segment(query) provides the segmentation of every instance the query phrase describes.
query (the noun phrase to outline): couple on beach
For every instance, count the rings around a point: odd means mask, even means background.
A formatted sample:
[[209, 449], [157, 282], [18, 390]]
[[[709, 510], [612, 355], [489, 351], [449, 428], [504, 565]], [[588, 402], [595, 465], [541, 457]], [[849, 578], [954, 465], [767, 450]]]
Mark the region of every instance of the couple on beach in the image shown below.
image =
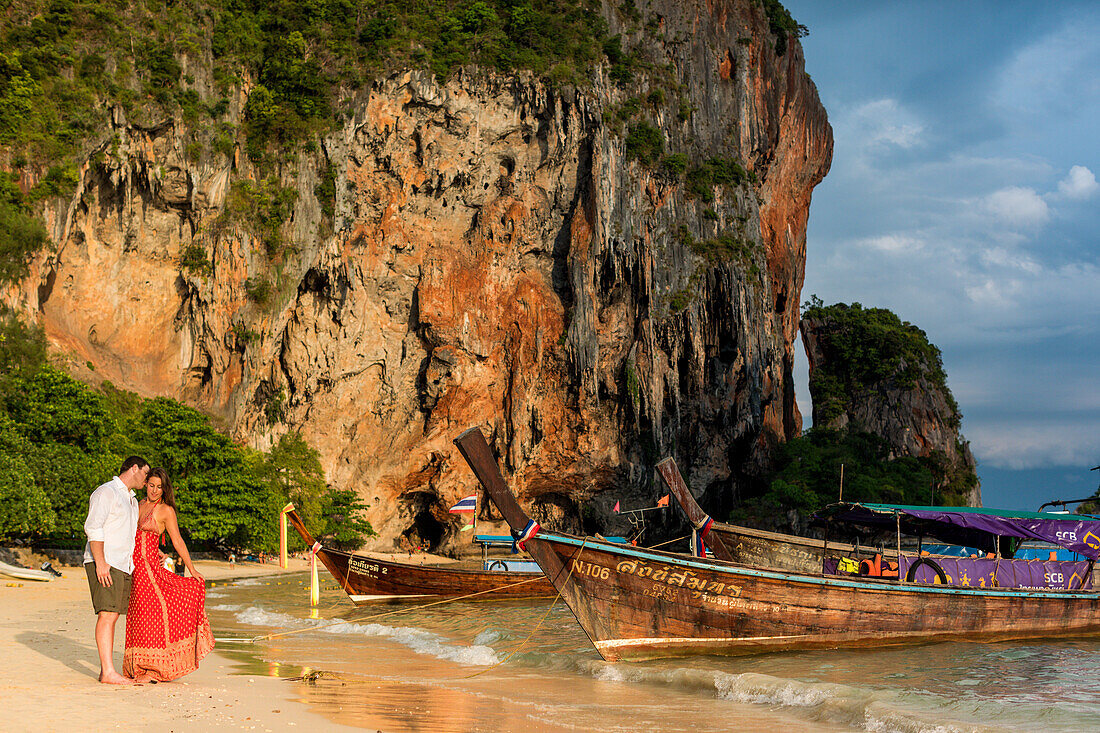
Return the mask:
[[[96, 616], [95, 638], [101, 664], [100, 682], [118, 684], [170, 681], [196, 670], [199, 662], [214, 647], [214, 638], [206, 615], [204, 578], [197, 573], [178, 528], [173, 487], [164, 468], [151, 469], [143, 458], [134, 455], [124, 460], [118, 476], [95, 489], [89, 500], [89, 512], [84, 527], [88, 540], [83, 557]], [[162, 534], [166, 531], [192, 578], [183, 578], [164, 568], [159, 545]], [[119, 615], [127, 615], [122, 675], [117, 672], [113, 663], [114, 631]], [[144, 486], [146, 495], [139, 505], [134, 490]]]

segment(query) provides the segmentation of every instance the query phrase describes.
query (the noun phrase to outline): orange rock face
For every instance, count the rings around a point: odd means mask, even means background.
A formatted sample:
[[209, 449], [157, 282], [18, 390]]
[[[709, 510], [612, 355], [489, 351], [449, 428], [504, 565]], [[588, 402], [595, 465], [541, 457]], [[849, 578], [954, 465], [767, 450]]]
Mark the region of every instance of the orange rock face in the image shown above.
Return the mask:
[[[37, 262], [31, 278], [7, 300], [40, 318], [54, 347], [96, 367], [93, 376], [145, 394], [177, 397], [218, 417], [240, 441], [265, 448], [283, 432], [297, 429], [320, 452], [330, 482], [357, 490], [367, 500], [379, 547], [426, 542], [440, 549], [467, 541], [447, 507], [475, 489], [475, 481], [449, 441], [472, 424], [484, 426], [515, 488], [537, 518], [566, 529], [623, 533], [631, 528], [609, 508], [653, 505], [652, 464], [671, 453], [716, 514], [733, 503], [739, 483], [767, 466], [770, 448], [802, 428], [791, 377], [811, 190], [829, 169], [832, 133], [795, 41], [778, 57], [762, 10], [752, 2], [686, 3], [662, 9], [662, 38], [640, 40], [638, 51], [669, 71], [673, 83], [642, 79], [620, 89], [598, 68], [589, 88], [554, 87], [532, 78], [467, 71], [444, 83], [412, 71], [378, 81], [347, 122], [280, 179], [298, 198], [281, 234], [291, 246], [272, 256], [245, 223], [225, 212], [231, 182], [255, 177], [245, 162], [187, 163], [180, 157], [182, 129], [142, 131], [120, 122], [118, 154], [86, 168], [73, 206], [50, 221], [59, 250]], [[630, 158], [626, 138], [640, 119], [660, 129], [665, 154], [684, 153], [690, 173], [709, 158], [738, 159], [756, 180], [692, 192], [689, 177]], [[625, 102], [661, 87], [665, 100], [617, 129], [610, 121]], [[318, 181], [328, 166], [335, 171], [336, 193], [331, 217], [318, 197]], [[208, 271], [180, 268], [181, 254], [199, 245], [212, 262]], [[282, 406], [283, 419], [270, 425], [264, 411], [274, 403]], [[256, 298], [259, 281], [271, 285], [267, 298]]]

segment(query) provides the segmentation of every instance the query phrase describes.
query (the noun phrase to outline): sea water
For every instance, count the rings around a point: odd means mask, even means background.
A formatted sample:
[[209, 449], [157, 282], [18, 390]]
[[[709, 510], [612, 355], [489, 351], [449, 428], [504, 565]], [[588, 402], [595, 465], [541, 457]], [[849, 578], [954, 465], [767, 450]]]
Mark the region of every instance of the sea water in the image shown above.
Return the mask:
[[317, 612], [308, 605], [308, 577], [296, 575], [251, 580], [209, 589], [207, 607], [217, 638], [224, 640], [280, 635], [250, 643], [220, 640], [217, 649], [236, 660], [242, 673], [307, 679], [287, 682], [296, 694], [325, 716], [342, 724], [383, 731], [739, 731], [899, 731], [903, 732], [1036, 731], [1052, 733], [1100, 730], [1100, 642], [1089, 640], [1041, 641], [990, 644], [946, 643], [879, 650], [840, 650], [614, 663], [603, 662], [562, 601], [457, 602], [354, 607], [334, 585], [324, 585]]

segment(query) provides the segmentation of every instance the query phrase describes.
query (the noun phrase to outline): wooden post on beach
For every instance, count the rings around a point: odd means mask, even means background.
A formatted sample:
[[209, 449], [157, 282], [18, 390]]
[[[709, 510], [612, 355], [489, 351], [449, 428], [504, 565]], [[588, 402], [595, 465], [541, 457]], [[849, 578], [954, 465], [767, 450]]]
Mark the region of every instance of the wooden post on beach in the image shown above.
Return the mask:
[[280, 566], [284, 569], [288, 568], [287, 547], [287, 526], [286, 513], [294, 509], [293, 503], [289, 503], [280, 510], [279, 520], [280, 540]]

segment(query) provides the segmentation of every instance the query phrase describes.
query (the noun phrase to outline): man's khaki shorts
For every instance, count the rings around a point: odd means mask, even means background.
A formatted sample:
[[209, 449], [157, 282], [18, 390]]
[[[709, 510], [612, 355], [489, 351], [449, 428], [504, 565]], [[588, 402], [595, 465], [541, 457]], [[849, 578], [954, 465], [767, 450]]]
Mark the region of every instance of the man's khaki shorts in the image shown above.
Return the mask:
[[126, 615], [130, 596], [132, 579], [130, 575], [112, 566], [110, 570], [112, 585], [108, 587], [103, 586], [97, 577], [95, 562], [85, 564], [94, 609], [97, 614], [106, 611]]

